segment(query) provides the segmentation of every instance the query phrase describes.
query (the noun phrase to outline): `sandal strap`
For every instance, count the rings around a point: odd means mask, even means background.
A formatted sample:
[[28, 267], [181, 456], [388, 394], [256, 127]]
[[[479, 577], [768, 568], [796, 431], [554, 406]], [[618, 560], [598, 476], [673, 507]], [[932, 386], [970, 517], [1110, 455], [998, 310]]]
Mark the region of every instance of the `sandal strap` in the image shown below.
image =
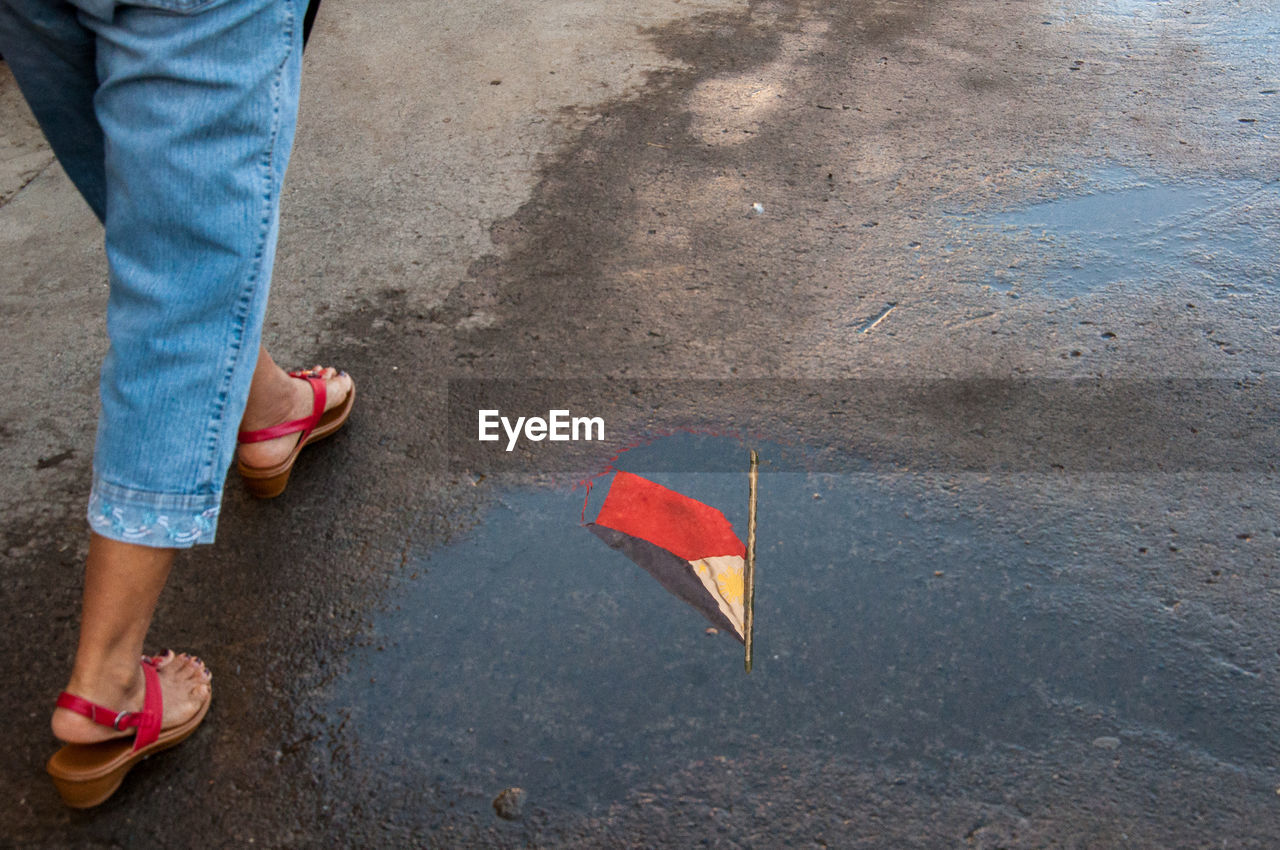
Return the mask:
[[138, 716], [139, 712], [119, 711], [107, 708], [65, 691], [59, 694], [56, 703], [56, 707], [68, 710], [86, 717], [95, 723], [118, 730], [122, 730], [135, 727], [140, 723]]
[[300, 441], [304, 441], [323, 416], [326, 402], [325, 380], [308, 372], [290, 372], [289, 376], [305, 380], [311, 385], [313, 393], [313, 410], [310, 415], [299, 419], [266, 428], [251, 431], [241, 430], [238, 434], [238, 442], [243, 443], [261, 442], [301, 431]]
[[57, 707], [85, 716], [95, 723], [121, 731], [133, 728], [137, 730], [134, 747], [135, 751], [154, 742], [159, 737], [163, 716], [163, 699], [154, 660], [148, 659], [142, 662], [145, 692], [143, 710], [134, 712], [119, 711], [105, 707], [65, 691], [60, 693], [56, 702]]
[[142, 663], [145, 683], [144, 706], [134, 746], [135, 751], [150, 745], [159, 737], [163, 719], [163, 697], [159, 681], [158, 671], [154, 663]]

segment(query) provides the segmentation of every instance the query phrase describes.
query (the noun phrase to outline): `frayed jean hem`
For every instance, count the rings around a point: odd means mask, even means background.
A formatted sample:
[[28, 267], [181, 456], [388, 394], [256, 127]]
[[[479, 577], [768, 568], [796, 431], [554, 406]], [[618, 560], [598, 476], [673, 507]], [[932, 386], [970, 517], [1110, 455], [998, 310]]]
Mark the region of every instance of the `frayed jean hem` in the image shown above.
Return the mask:
[[88, 519], [91, 529], [99, 535], [122, 542], [160, 548], [187, 548], [200, 544], [212, 544], [214, 540], [222, 493], [194, 495], [155, 493], [135, 490], [106, 482], [95, 476], [88, 507]]

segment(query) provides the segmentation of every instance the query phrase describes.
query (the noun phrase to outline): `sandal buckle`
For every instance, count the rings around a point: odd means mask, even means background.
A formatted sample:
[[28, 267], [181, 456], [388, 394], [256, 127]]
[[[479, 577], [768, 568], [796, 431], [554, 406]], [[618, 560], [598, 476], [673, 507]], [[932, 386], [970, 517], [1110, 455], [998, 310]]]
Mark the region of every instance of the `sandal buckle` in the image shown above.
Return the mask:
[[127, 717], [131, 713], [127, 711], [120, 711], [113, 722], [112, 727], [117, 731], [122, 731], [120, 725], [121, 721]]

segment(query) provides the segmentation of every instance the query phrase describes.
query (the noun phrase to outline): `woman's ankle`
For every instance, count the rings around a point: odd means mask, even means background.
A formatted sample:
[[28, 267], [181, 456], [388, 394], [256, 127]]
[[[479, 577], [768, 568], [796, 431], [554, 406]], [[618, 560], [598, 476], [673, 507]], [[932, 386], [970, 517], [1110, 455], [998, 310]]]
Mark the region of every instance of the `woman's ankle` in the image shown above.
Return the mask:
[[140, 664], [141, 655], [130, 651], [126, 659], [119, 654], [115, 657], [105, 658], [90, 663], [76, 662], [65, 691], [110, 707], [126, 708], [122, 701], [140, 700], [146, 688]]
[[256, 373], [240, 426], [242, 430], [250, 431], [273, 426], [292, 419], [296, 410], [306, 409], [312, 396], [308, 385], [290, 377], [276, 366], [269, 370], [260, 370]]

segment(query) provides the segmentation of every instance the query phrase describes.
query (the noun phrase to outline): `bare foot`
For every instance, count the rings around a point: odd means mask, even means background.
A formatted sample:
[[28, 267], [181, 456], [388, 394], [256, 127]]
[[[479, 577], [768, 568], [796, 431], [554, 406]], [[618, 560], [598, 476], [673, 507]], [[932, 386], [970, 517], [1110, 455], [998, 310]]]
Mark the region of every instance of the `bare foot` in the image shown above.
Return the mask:
[[[200, 660], [189, 655], [169, 652], [156, 664], [163, 702], [162, 728], [168, 728], [182, 723], [194, 716], [210, 692], [212, 675]], [[144, 706], [145, 686], [143, 674], [139, 665], [134, 681], [123, 687], [101, 684], [72, 682], [66, 690], [71, 693], [110, 709], [132, 711], [140, 711]], [[118, 732], [67, 709], [56, 708], [51, 723], [54, 735], [67, 743], [87, 744], [133, 735], [135, 730], [129, 729]]]
[[[282, 370], [274, 369], [278, 374], [262, 380], [267, 387], [261, 385], [257, 374], [240, 428], [246, 431], [259, 430], [306, 417], [312, 413], [314, 406], [314, 394], [308, 381], [288, 377]], [[237, 449], [239, 459], [245, 466], [264, 469], [274, 467], [287, 459], [301, 437], [300, 433], [292, 433], [274, 439], [239, 445]], [[343, 403], [353, 387], [351, 379], [346, 373], [317, 365], [311, 371], [313, 375], [324, 379], [326, 392], [325, 411]]]

